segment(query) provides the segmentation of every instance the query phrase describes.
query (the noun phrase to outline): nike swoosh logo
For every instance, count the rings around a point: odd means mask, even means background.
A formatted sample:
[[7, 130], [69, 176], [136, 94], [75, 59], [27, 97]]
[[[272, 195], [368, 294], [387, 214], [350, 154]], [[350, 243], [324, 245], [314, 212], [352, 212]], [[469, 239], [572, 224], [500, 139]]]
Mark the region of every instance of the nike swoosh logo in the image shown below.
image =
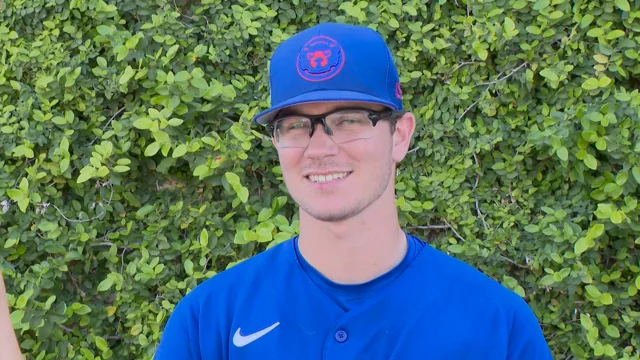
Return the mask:
[[281, 323], [277, 322], [272, 325], [264, 329], [254, 333], [244, 336], [240, 334], [241, 330], [242, 329], [238, 328], [234, 335], [233, 340], [233, 344], [238, 347], [242, 347], [260, 338], [268, 333]]

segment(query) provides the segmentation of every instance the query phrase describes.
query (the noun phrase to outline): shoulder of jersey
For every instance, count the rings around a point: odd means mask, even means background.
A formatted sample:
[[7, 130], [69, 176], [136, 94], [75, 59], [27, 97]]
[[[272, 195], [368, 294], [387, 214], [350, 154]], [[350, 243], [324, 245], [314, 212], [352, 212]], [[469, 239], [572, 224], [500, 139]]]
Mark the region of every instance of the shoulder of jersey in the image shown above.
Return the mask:
[[455, 257], [428, 245], [432, 253], [430, 260], [434, 266], [427, 265], [431, 271], [435, 271], [443, 283], [448, 283], [449, 291], [463, 295], [473, 297], [475, 295], [484, 299], [493, 298], [500, 301], [497, 303], [519, 302], [523, 299], [517, 294], [503, 285], [495, 279], [469, 264]]
[[189, 301], [189, 298], [196, 298], [207, 297], [211, 295], [225, 293], [228, 295], [239, 292], [243, 289], [250, 286], [252, 282], [265, 280], [274, 277], [274, 272], [284, 271], [289, 268], [286, 266], [294, 263], [292, 244], [292, 239], [288, 239], [283, 242], [276, 245], [238, 263], [227, 269], [216, 274], [209, 279], [205, 280], [185, 296], [185, 300]]

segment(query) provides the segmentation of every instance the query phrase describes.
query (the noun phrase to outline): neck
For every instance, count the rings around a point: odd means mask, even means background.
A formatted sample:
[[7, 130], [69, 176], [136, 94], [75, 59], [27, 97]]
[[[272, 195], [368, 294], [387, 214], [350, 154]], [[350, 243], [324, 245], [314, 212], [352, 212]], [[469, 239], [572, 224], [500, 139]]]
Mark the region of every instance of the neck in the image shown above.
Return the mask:
[[300, 225], [299, 248], [301, 253], [308, 262], [328, 279], [341, 284], [354, 284], [366, 282], [387, 272], [401, 262], [407, 250], [407, 243], [405, 235], [399, 225], [394, 195], [392, 191], [385, 194], [361, 213], [354, 217], [342, 222], [335, 222], [329, 223], [317, 220], [303, 211], [300, 215]]

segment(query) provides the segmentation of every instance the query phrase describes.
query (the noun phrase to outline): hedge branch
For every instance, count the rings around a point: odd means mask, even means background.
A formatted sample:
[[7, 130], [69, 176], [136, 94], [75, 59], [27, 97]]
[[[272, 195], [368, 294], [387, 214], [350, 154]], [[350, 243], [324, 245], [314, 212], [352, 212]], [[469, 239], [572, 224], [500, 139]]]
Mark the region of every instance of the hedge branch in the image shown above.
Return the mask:
[[488, 230], [489, 228], [489, 227], [485, 220], [485, 215], [481, 213], [480, 209], [479, 208], [478, 200], [476, 197], [475, 202], [475, 204], [478, 216], [481, 220], [485, 229]]
[[529, 269], [529, 267], [525, 265], [522, 265], [502, 255], [499, 255], [500, 258], [518, 267], [525, 269]]
[[522, 68], [529, 64], [525, 60], [522, 64], [515, 68], [511, 70], [511, 72], [503, 77], [497, 79], [493, 81], [487, 82], [480, 84], [479, 84], [475, 86], [491, 85], [499, 82], [505, 80], [517, 72]]
[[471, 61], [469, 62], [464, 62], [460, 63], [457, 67], [452, 70], [451, 73], [453, 73], [460, 69], [460, 68], [464, 66], [474, 64], [478, 62], [474, 61]]
[[[103, 127], [102, 131], [103, 135], [105, 131], [113, 120], [126, 109], [125, 108], [124, 105], [121, 109], [117, 110], [117, 112], [112, 116], [104, 127]], [[99, 137], [95, 137], [89, 144], [89, 146], [91, 146], [97, 141]]]
[[451, 226], [445, 225], [428, 225], [424, 226], [416, 226], [408, 227], [408, 229], [446, 229], [450, 227]]
[[453, 231], [457, 238], [464, 242], [466, 242], [466, 241], [455, 229], [445, 218], [441, 219], [445, 222], [445, 225], [436, 225], [416, 226], [409, 227], [406, 229], [450, 229]]
[[[64, 219], [70, 222], [75, 222], [80, 223], [85, 222], [89, 222], [94, 220], [105, 214], [106, 211], [102, 202], [98, 202], [97, 204], [102, 208], [102, 212], [92, 218], [84, 220], [78, 219], [71, 219], [67, 217], [66, 216], [57, 206], [53, 204], [47, 203], [41, 204], [46, 207], [51, 206], [53, 206]], [[107, 185], [111, 187], [111, 192], [110, 197], [107, 203], [107, 205], [109, 205], [112, 199], [114, 191], [112, 185], [107, 182], [102, 184], [102, 186], [107, 186]]]
[[460, 121], [464, 115], [480, 101], [480, 99], [479, 99], [475, 101], [475, 102], [465, 109], [465, 111], [459, 116], [458, 121]]

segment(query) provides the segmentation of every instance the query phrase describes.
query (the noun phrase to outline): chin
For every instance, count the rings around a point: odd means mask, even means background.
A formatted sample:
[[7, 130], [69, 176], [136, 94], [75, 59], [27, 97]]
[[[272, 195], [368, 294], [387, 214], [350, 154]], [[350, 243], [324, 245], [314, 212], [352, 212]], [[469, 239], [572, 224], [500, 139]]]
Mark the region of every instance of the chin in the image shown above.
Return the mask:
[[319, 199], [309, 199], [308, 197], [303, 201], [297, 201], [301, 211], [303, 211], [310, 217], [316, 220], [326, 222], [339, 222], [347, 220], [359, 214], [366, 209], [368, 204], [359, 204], [345, 201], [345, 196], [324, 196]]

